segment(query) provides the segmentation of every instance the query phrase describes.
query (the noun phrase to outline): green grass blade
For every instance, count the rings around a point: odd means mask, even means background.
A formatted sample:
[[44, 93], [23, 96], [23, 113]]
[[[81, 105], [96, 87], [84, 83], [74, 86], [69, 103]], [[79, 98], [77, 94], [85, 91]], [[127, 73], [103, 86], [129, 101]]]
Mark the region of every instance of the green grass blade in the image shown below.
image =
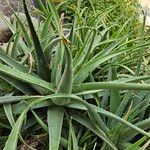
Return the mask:
[[[13, 126], [14, 128], [15, 122], [12, 111], [11, 106], [11, 104], [4, 104], [3, 106], [7, 117], [12, 128]], [[22, 138], [19, 134], [19, 136], [20, 140], [28, 147], [30, 148]], [[32, 149], [32, 148], [31, 147], [31, 149]]]
[[[101, 104], [101, 100], [99, 98], [99, 93], [97, 92], [93, 93], [92, 94], [92, 95], [95, 100], [97, 104], [97, 106], [99, 106], [100, 108]], [[92, 74], [90, 74], [89, 78], [90, 76], [90, 81], [93, 82], [95, 82], [94, 78]], [[92, 93], [87, 93], [90, 94]], [[91, 92], [92, 92], [92, 91], [91, 90]], [[99, 90], [99, 92], [100, 92], [100, 91]]]
[[56, 51], [55, 58], [54, 59], [54, 63], [52, 65], [51, 81], [51, 82], [55, 84], [56, 86], [57, 87], [61, 79], [62, 71], [62, 67], [64, 52], [64, 46], [62, 42], [59, 42], [57, 46], [55, 47]]
[[[141, 144], [145, 142], [147, 139], [147, 137], [143, 136], [145, 137], [143, 137], [137, 141], [132, 145], [129, 147], [125, 149], [127, 150], [135, 150], [139, 148]], [[144, 150], [144, 149], [143, 148], [143, 150]]]
[[[119, 90], [114, 90], [113, 88], [110, 92], [110, 112], [115, 113], [116, 113], [117, 110], [120, 105], [120, 97]], [[114, 66], [110, 68], [111, 70], [111, 79], [112, 81], [117, 79], [117, 68]]]
[[27, 72], [25, 73], [29, 72], [29, 69], [28, 69], [12, 58], [8, 55], [4, 53], [2, 48], [0, 46], [0, 60], [4, 61], [6, 64], [21, 71], [23, 72]]
[[115, 113], [116, 113], [117, 110], [120, 104], [120, 95], [118, 90], [111, 90], [110, 101], [110, 112]]
[[7, 141], [3, 150], [11, 150], [9, 149], [14, 150], [18, 149], [17, 148], [17, 144], [19, 133], [21, 129], [21, 127], [23, 123], [24, 118], [26, 114], [25, 110], [20, 116], [15, 124], [13, 129], [9, 136]]
[[49, 138], [49, 150], [57, 150], [59, 149], [60, 139], [61, 135], [62, 125], [64, 114], [64, 109], [58, 106], [54, 106], [49, 108], [47, 114], [48, 112], [48, 122]]
[[[70, 123], [71, 125], [71, 121], [70, 119], [69, 126], [68, 139], [68, 141], [67, 150], [71, 150], [72, 149], [72, 145], [71, 132], [71, 128]], [[69, 122], [69, 119], [68, 120]]]
[[50, 14], [46, 19], [42, 28], [42, 31], [40, 33], [40, 39], [42, 40], [43, 39], [47, 39], [41, 42], [41, 46], [43, 47], [45, 55], [49, 63], [50, 61], [48, 59], [47, 54], [48, 54], [50, 53], [47, 53], [52, 50], [45, 51], [46, 48], [48, 43], [49, 43], [49, 39], [48, 36], [52, 33], [49, 33], [50, 29], [48, 28], [50, 28], [50, 24], [52, 19], [52, 17]]
[[[133, 145], [132, 143], [128, 142], [123, 142], [125, 143], [121, 142], [123, 143], [118, 144], [118, 148], [122, 150], [122, 149], [125, 150], [127, 150], [125, 149]], [[139, 147], [138, 147], [138, 150], [141, 148]], [[137, 149], [136, 148], [136, 150], [137, 150]]]
[[[11, 45], [12, 47], [12, 42], [17, 34], [19, 33], [17, 31], [16, 33], [12, 35], [8, 43], [7, 44], [6, 50], [3, 51], [5, 51], [7, 55], [11, 55], [12, 50]], [[1, 49], [2, 49], [2, 48], [1, 47]]]
[[76, 137], [74, 129], [71, 121], [70, 122], [70, 126], [71, 134], [72, 138], [73, 150], [79, 150], [77, 137]]
[[33, 99], [43, 97], [41, 96], [1, 96], [0, 99], [0, 104], [4, 104], [16, 102], [20, 101]]
[[[138, 134], [137, 130], [133, 130], [133, 129], [128, 127], [128, 128], [125, 129], [120, 137], [121, 140], [127, 140], [125, 141], [129, 140], [128, 141], [132, 139], [132, 138]], [[136, 127], [137, 125], [137, 127], [142, 129], [145, 130], [149, 128], [150, 120], [150, 118], [147, 119], [135, 124]], [[129, 133], [131, 134], [128, 134]]]
[[96, 15], [95, 12], [96, 14], [95, 10], [96, 11], [92, 0], [89, 0], [89, 2], [92, 8], [92, 10], [94, 14], [95, 15]]
[[[116, 115], [121, 117], [123, 113], [127, 107], [127, 105], [131, 97], [132, 91], [128, 91], [125, 95], [122, 101], [121, 102], [121, 103], [116, 112]], [[117, 123], [116, 120], [113, 120], [110, 125], [111, 128], [115, 127]]]
[[48, 127], [47, 126], [37, 114], [31, 109], [32, 112], [37, 121], [44, 130], [44, 131], [48, 132]]
[[101, 64], [107, 61], [112, 58], [121, 54], [125, 52], [123, 51], [121, 52], [116, 53], [112, 54], [109, 54], [105, 56], [101, 57], [101, 56], [95, 59], [90, 61], [84, 65], [83, 66], [79, 71], [75, 77], [74, 78], [74, 84], [81, 83], [88, 77], [89, 73], [90, 72], [91, 72], [97, 67]]
[[55, 22], [57, 33], [58, 31], [59, 36], [63, 35], [62, 34], [60, 23], [59, 15], [53, 2], [51, 1], [53, 0], [48, 0], [47, 3], [48, 1], [48, 5], [50, 9]]
[[48, 16], [49, 14], [44, 5], [46, 3], [40, 0], [35, 0], [34, 3], [34, 4], [40, 11], [44, 13], [45, 16]]
[[[135, 130], [135, 131], [140, 133], [150, 138], [150, 134], [136, 126], [125, 120], [117, 116], [116, 115], [104, 110], [102, 111], [106, 114], [104, 115], [107, 115], [112, 118], [117, 120], [127, 126], [131, 128], [133, 129], [131, 130]], [[99, 108], [100, 111], [100, 108], [96, 107], [94, 108], [97, 108], [97, 112]]]
[[[109, 111], [112, 113], [116, 114], [116, 112], [118, 108], [119, 107], [121, 102], [120, 97], [119, 89], [111, 89], [110, 92], [110, 100]], [[112, 66], [110, 69], [111, 79], [112, 81], [117, 79], [117, 70], [116, 66]], [[110, 119], [109, 117], [107, 124], [109, 127], [109, 128], [113, 127], [111, 126], [110, 125], [112, 121], [111, 117]]]
[[96, 124], [108, 137], [109, 135], [109, 130], [101, 118], [95, 111], [88, 103], [85, 103], [86, 108], [87, 107], [90, 118], [94, 124]]
[[[84, 53], [85, 54], [80, 56], [82, 57], [78, 56], [76, 57], [80, 60], [79, 63], [77, 63], [74, 69], [75, 71], [74, 70], [75, 74], [81, 69], [81, 68], [88, 59], [92, 50], [93, 50], [93, 45], [95, 44], [93, 44], [95, 39], [96, 33], [97, 32], [93, 31], [93, 35], [91, 32], [90, 35], [92, 34], [92, 37], [88, 36], [87, 41], [83, 47], [82, 54]], [[89, 43], [90, 41], [89, 47], [88, 48], [85, 46]], [[88, 38], [92, 38], [91, 42], [90, 40], [89, 42]], [[87, 48], [87, 49], [88, 50], [84, 50], [84, 47], [85, 47]]]
[[12, 47], [11, 56], [12, 58], [16, 59], [17, 57], [17, 47], [19, 42], [20, 34], [22, 33], [18, 32], [15, 37], [14, 42]]
[[1, 71], [0, 76], [0, 78], [4, 80], [20, 91], [25, 94], [29, 95], [33, 95], [37, 94], [37, 91], [34, 89], [28, 84], [26, 84], [23, 82], [13, 78], [11, 76], [7, 75], [4, 73], [4, 75]]
[[148, 148], [150, 144], [150, 140], [148, 140], [142, 147], [140, 150], [144, 150]]
[[99, 128], [95, 127], [98, 126], [94, 124], [88, 120], [84, 118], [82, 118], [76, 115], [74, 115], [71, 117], [75, 120], [89, 129], [97, 135], [103, 140], [109, 144], [114, 150], [117, 150], [116, 146], [107, 138], [103, 131], [102, 132]]
[[[0, 122], [0, 126], [4, 128], [12, 130], [11, 129], [11, 127], [7, 124], [3, 124], [5, 123]], [[5, 117], [6, 117], [6, 116], [5, 115]]]
[[125, 82], [123, 83], [135, 82], [143, 80], [147, 80], [150, 79], [149, 76], [140, 76], [136, 77], [134, 76], [130, 76], [127, 78], [123, 78], [116, 80], [113, 81], [116, 82]]
[[[138, 132], [148, 137], [150, 137], [150, 134], [136, 126], [125, 120], [121, 118], [116, 115], [109, 112], [103, 109], [98, 107], [91, 104], [90, 104], [89, 104], [81, 99], [74, 96], [70, 98], [77, 100], [76, 101], [80, 102], [80, 103], [80, 107], [79, 104], [76, 108], [75, 106], [74, 108], [86, 110], [88, 109], [89, 111], [89, 108], [88, 107], [86, 108], [83, 106], [84, 105], [87, 106], [88, 104], [88, 106], [90, 105], [90, 109], [92, 108], [92, 111], [95, 111], [95, 113], [97, 112], [103, 115], [107, 116], [116, 120], [119, 122], [120, 122], [129, 127], [131, 127], [128, 129], [132, 128], [131, 129], [134, 133], [136, 130], [136, 134]], [[82, 106], [81, 104], [83, 104]]]
[[[35, 112], [35, 110], [34, 112], [32, 108], [31, 110], [32, 112], [37, 121], [43, 129], [44, 131], [48, 133], [48, 127], [43, 121]], [[63, 145], [61, 146], [66, 147], [67, 143], [67, 141], [63, 138], [61, 136], [60, 141], [60, 145]], [[48, 104], [48, 106], [49, 106], [49, 105]]]
[[[4, 15], [1, 14], [0, 12], [0, 16], [2, 19], [8, 26], [12, 33], [14, 34], [16, 34], [16, 31], [13, 29], [13, 26], [10, 24], [10, 22], [4, 17]], [[25, 44], [24, 42], [23, 39], [20, 38], [19, 40], [19, 43], [18, 43], [19, 46], [25, 53], [28, 53], [28, 47]], [[29, 43], [28, 45], [30, 45]], [[31, 43], [32, 44], [32, 43]], [[31, 46], [32, 46], [32, 45]]]
[[[144, 46], [142, 46], [139, 54], [139, 58], [137, 63], [137, 67], [135, 73], [136, 76], [139, 76], [141, 68], [142, 62], [144, 51]], [[146, 17], [144, 14], [144, 16], [143, 20], [144, 18], [141, 31], [141, 36], [142, 38], [140, 42], [141, 42], [141, 46], [144, 42], [144, 35], [146, 23]]]
[[[88, 32], [88, 34], [85, 38], [85, 40], [83, 44], [83, 45], [80, 46], [79, 44], [80, 48], [79, 46], [80, 49], [76, 52], [74, 59], [74, 62], [73, 62], [75, 66], [75, 70], [78, 70], [78, 66], [81, 61], [85, 56], [85, 52], [87, 51], [87, 44], [88, 46], [90, 41], [91, 45], [90, 43], [91, 47], [94, 41], [94, 37], [91, 37], [92, 36], [92, 32], [91, 30], [89, 34]], [[92, 50], [91, 49], [89, 45], [89, 50], [88, 51]], [[92, 38], [92, 40], [90, 39]]]
[[13, 8], [10, 7], [13, 12], [14, 16], [12, 16], [16, 19], [20, 26], [22, 31], [23, 31], [24, 37], [26, 41], [28, 46], [31, 47], [32, 47], [33, 43], [32, 45], [32, 41], [29, 35], [23, 22], [22, 22], [17, 14], [13, 9]]
[[41, 39], [46, 38], [44, 37], [48, 37], [46, 36], [49, 31], [49, 28], [52, 17], [50, 14], [46, 19], [46, 22], [45, 20], [44, 24], [42, 28], [41, 35], [40, 34]]
[[14, 126], [15, 122], [12, 111], [11, 104], [5, 104], [3, 105], [4, 109], [4, 110], [6, 114], [8, 120], [12, 128]]

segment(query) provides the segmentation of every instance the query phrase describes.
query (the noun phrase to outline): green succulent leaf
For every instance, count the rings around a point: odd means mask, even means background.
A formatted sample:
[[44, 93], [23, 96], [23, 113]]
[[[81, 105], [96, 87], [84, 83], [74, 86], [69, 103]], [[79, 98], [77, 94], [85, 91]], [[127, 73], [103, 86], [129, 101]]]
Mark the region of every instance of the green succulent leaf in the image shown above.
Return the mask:
[[61, 133], [63, 120], [64, 114], [64, 109], [62, 107], [56, 106], [51, 106], [48, 110], [47, 115], [48, 113], [48, 122], [49, 138], [49, 150], [58, 150], [59, 148]]
[[0, 72], [2, 72], [2, 73], [7, 75], [8, 77], [12, 77], [18, 80], [31, 84], [36, 85], [40, 87], [46, 88], [46, 89], [54, 92], [53, 89], [53, 88], [52, 84], [49, 83], [43, 80], [33, 76], [29, 74], [25, 73], [13, 68], [7, 66], [2, 64], [0, 64]]
[[37, 60], [37, 74], [43, 79], [47, 81], [51, 80], [50, 79], [50, 72], [49, 70], [47, 61], [42, 48], [38, 37], [33, 24], [30, 16], [29, 13], [26, 2], [26, 0], [23, 0], [23, 2], [25, 14], [26, 15], [29, 26], [33, 40], [34, 45], [37, 59], [36, 62]]
[[[66, 62], [64, 71], [60, 82], [57, 88], [56, 93], [71, 94], [72, 88], [73, 77], [73, 73], [72, 58], [71, 53], [67, 45], [66, 44], [65, 42], [65, 50]], [[69, 103], [70, 101], [70, 99], [54, 99], [53, 102], [58, 105], [64, 105]], [[67, 39], [63, 39], [64, 41]]]

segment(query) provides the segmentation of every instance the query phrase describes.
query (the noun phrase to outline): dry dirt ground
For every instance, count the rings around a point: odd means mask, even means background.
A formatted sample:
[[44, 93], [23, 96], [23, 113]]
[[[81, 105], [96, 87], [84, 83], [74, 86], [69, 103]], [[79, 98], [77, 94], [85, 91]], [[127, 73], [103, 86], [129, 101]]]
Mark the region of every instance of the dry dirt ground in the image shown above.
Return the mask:
[[[8, 6], [6, 1], [9, 1], [12, 8], [16, 11], [23, 12], [22, 0], [0, 0], [0, 12], [1, 12], [5, 15], [9, 17], [10, 17], [12, 13], [9, 7], [10, 6]], [[33, 0], [28, 0], [29, 5], [28, 5], [32, 10], [33, 4]]]

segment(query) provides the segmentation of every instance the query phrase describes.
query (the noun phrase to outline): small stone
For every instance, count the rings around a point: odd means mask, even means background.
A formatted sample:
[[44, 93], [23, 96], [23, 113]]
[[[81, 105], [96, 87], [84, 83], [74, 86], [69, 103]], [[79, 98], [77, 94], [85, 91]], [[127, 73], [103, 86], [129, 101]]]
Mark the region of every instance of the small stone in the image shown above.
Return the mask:
[[[12, 35], [12, 33], [8, 26], [1, 17], [0, 19], [0, 42], [1, 44], [6, 43], [8, 42]], [[4, 17], [5, 17], [7, 21], [9, 21], [9, 17], [8, 19], [5, 15]]]

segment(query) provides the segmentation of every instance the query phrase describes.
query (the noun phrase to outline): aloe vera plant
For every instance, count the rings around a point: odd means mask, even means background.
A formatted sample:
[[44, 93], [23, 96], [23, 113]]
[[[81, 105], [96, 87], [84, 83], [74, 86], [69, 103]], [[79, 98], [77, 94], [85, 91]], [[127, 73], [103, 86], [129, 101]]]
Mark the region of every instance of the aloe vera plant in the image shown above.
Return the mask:
[[[111, 35], [111, 30], [114, 26], [106, 27], [102, 21], [97, 22], [97, 15], [93, 18], [85, 18], [84, 11], [80, 8], [82, 1], [78, 0], [75, 17], [71, 25], [65, 22], [63, 15], [59, 16], [57, 9], [51, 0], [47, 1], [45, 6], [38, 1], [44, 11], [40, 13], [45, 16], [39, 27], [39, 32], [35, 31], [33, 23], [27, 7], [27, 1], [23, 0], [24, 8], [31, 36], [24, 31], [24, 26], [19, 20], [15, 14], [17, 20], [20, 25], [20, 32], [22, 32], [24, 40], [22, 40], [22, 37], [14, 38], [14, 46], [11, 52], [14, 57], [12, 57], [1, 48], [0, 55], [0, 79], [11, 84], [12, 88], [9, 95], [4, 92], [4, 96], [0, 96], [0, 126], [7, 129], [12, 129], [3, 147], [4, 150], [16, 150], [18, 146], [23, 144], [33, 150], [32, 144], [28, 145], [25, 133], [29, 131], [29, 138], [39, 141], [41, 135], [48, 143], [48, 147], [45, 141], [41, 142], [44, 149], [56, 150], [64, 148], [69, 150], [90, 149], [122, 149], [141, 148], [142, 141], [145, 145], [150, 137], [148, 130], [150, 121], [148, 114], [149, 109], [149, 101], [150, 93], [149, 76], [143, 75], [136, 75], [136, 68], [133, 60], [132, 65], [128, 64], [131, 58], [138, 59], [138, 54], [142, 46], [145, 50], [150, 44], [149, 37], [145, 35], [145, 42], [139, 44], [140, 36], [132, 40], [132, 33], [128, 33], [120, 38], [116, 33]], [[15, 33], [16, 29], [10, 25], [11, 30]], [[29, 45], [27, 41], [32, 41]], [[5, 119], [3, 124], [1, 119]], [[145, 57], [144, 53], [140, 54]], [[137, 139], [136, 143], [133, 139]]]

